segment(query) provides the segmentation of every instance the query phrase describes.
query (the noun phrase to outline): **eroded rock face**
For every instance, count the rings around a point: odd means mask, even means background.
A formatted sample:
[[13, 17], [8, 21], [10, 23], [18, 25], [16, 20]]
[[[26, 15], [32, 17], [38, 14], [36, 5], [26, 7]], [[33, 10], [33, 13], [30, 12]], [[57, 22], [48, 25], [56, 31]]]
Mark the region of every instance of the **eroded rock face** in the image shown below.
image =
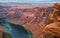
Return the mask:
[[49, 37], [47, 35], [52, 36], [49, 38], [53, 37], [51, 38], [60, 38], [60, 3], [55, 3], [57, 4], [54, 4], [53, 8], [52, 6], [53, 11], [49, 14], [48, 21], [46, 25], [46, 26], [43, 31], [44, 31], [44, 35], [46, 35], [47, 37], [45, 38]]
[[[47, 25], [47, 26], [45, 27], [44, 32], [45, 32], [45, 34], [49, 35], [49, 36], [54, 37], [55, 35], [56, 37], [60, 37], [60, 22], [55, 22]], [[50, 34], [50, 35], [49, 34]]]

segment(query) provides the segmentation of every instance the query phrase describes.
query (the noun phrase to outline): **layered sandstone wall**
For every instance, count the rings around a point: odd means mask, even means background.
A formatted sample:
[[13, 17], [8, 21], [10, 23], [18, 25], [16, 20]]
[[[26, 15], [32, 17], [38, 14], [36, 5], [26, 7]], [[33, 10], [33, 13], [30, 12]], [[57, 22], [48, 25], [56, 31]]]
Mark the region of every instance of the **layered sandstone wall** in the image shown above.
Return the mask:
[[60, 38], [60, 3], [55, 3], [53, 7], [52, 8], [53, 11], [49, 14], [48, 20], [45, 28], [44, 29], [44, 33], [45, 31], [46, 38], [49, 36], [51, 36], [48, 38], [52, 38], [50, 37], [55, 38]]

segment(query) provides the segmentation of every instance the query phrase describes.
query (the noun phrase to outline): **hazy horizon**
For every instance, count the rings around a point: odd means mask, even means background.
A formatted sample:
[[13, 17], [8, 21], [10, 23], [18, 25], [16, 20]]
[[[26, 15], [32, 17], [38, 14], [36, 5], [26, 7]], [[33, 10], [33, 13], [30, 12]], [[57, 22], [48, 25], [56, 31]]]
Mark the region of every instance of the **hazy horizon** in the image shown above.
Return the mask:
[[60, 0], [0, 0], [0, 3], [4, 2], [2, 3], [10, 2], [21, 3], [53, 3], [60, 2]]

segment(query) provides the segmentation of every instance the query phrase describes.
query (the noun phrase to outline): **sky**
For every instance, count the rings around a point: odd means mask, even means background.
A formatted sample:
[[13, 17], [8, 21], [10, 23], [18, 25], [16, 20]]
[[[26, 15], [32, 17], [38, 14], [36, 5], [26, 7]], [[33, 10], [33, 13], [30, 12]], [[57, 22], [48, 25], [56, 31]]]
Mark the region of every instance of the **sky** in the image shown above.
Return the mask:
[[23, 3], [51, 3], [60, 2], [60, 0], [0, 0], [0, 2], [12, 2]]

